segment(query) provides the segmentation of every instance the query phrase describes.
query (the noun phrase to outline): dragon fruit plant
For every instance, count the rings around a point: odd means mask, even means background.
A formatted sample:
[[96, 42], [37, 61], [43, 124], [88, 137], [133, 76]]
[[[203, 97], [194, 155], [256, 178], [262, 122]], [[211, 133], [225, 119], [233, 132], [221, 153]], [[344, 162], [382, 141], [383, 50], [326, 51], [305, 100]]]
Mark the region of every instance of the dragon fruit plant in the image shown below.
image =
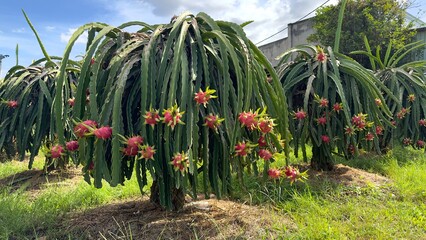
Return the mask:
[[[60, 62], [59, 58], [56, 63], [47, 64], [46, 59], [40, 59], [28, 67], [16, 66], [9, 71], [0, 87], [0, 98], [9, 100], [0, 102], [0, 121], [2, 121], [0, 135], [0, 149], [3, 149], [12, 143], [16, 143], [16, 149], [19, 156], [20, 160], [24, 160], [27, 151], [30, 153], [29, 160], [29, 168], [31, 168], [34, 158], [38, 155], [40, 148], [44, 145], [53, 146], [56, 142], [55, 131], [51, 117], [51, 111], [53, 104], [53, 97], [55, 93], [55, 81]], [[55, 159], [47, 158], [46, 167], [62, 167], [68, 163], [68, 158]], [[72, 128], [72, 124], [66, 120], [64, 127], [68, 129]], [[75, 77], [75, 73], [69, 73], [68, 77], [72, 78]], [[66, 94], [72, 94], [70, 89]], [[70, 64], [77, 66], [76, 62]], [[69, 90], [71, 86], [66, 87]]]
[[386, 92], [392, 95], [382, 82], [369, 71], [364, 68], [355, 61], [343, 55], [334, 53], [331, 48], [325, 49], [318, 46], [304, 45], [287, 51], [280, 56], [281, 60], [278, 67], [278, 73], [281, 80], [283, 92], [286, 97], [291, 115], [289, 127], [293, 137], [292, 143], [295, 149], [296, 156], [301, 146], [304, 160], [308, 162], [305, 144], [312, 144], [312, 153], [311, 166], [316, 169], [329, 170], [333, 168], [333, 155], [337, 154], [348, 158], [357, 154], [359, 148], [370, 151], [372, 149], [379, 150], [378, 143], [378, 134], [383, 134], [379, 130], [385, 126], [391, 126], [390, 118], [392, 114], [385, 104], [377, 106], [376, 101], [385, 102], [382, 92]]
[[[24, 11], [24, 16], [39, 42], [44, 58], [34, 61], [30, 66], [26, 67], [17, 64], [9, 70], [0, 86], [0, 149], [3, 150], [14, 147], [19, 155], [20, 160], [24, 160], [27, 152], [30, 152], [29, 161], [29, 169], [32, 166], [34, 159], [38, 154], [40, 149], [45, 145], [52, 147], [58, 142], [54, 135], [56, 131], [52, 120], [52, 107], [54, 104], [54, 97], [56, 93], [56, 77], [61, 67], [61, 58], [48, 55], [38, 35]], [[79, 63], [72, 61], [68, 61], [67, 65], [63, 67], [67, 70], [64, 76], [67, 80], [67, 84], [64, 88], [63, 94], [65, 99], [71, 98], [72, 90], [75, 86], [75, 79], [79, 72]], [[68, 163], [68, 158], [47, 158], [46, 167], [55, 165], [63, 166]], [[69, 130], [73, 126], [70, 122], [65, 120], [62, 127]]]
[[395, 144], [411, 145], [416, 148], [419, 148], [417, 142], [426, 140], [426, 127], [425, 123], [426, 115], [426, 78], [424, 74], [426, 70], [426, 61], [422, 60], [418, 61], [409, 61], [408, 57], [415, 54], [417, 50], [424, 49], [426, 43], [422, 42], [413, 42], [398, 50], [393, 49], [392, 44], [389, 44], [384, 55], [379, 49], [374, 55], [371, 51], [367, 38], [364, 38], [367, 51], [354, 51], [353, 54], [361, 54], [369, 57], [371, 65], [370, 69], [374, 72], [375, 76], [387, 87], [392, 94], [384, 94], [385, 101], [376, 104], [386, 104], [392, 113], [392, 121], [394, 126], [385, 128], [380, 138], [380, 147], [385, 150], [390, 148]]
[[[195, 197], [199, 192], [198, 175], [202, 173], [203, 191], [207, 196], [212, 191], [219, 197], [230, 192], [233, 171], [240, 175], [253, 172], [253, 163], [239, 156], [246, 150], [234, 148], [239, 142], [264, 136], [262, 143], [276, 146], [281, 151], [280, 141], [288, 142], [288, 116], [284, 94], [280, 89], [280, 83], [274, 70], [264, 56], [246, 36], [241, 26], [234, 23], [214, 20], [205, 13], [194, 14], [184, 13], [167, 24], [151, 25], [140, 22], [131, 22], [115, 27], [100, 23], [90, 23], [78, 28], [71, 38], [65, 51], [56, 83], [53, 111], [55, 115], [52, 120], [55, 128], [58, 144], [65, 148], [67, 142], [78, 141], [77, 161], [84, 166], [85, 179], [100, 189], [103, 180], [114, 186], [121, 184], [135, 173], [141, 189], [147, 184], [148, 173], [153, 179], [151, 190], [151, 200], [169, 209], [178, 209], [183, 206], [185, 192]], [[74, 43], [84, 32], [88, 32], [88, 46], [81, 65], [74, 100], [62, 94], [70, 84], [66, 67]], [[255, 133], [241, 126], [240, 113], [267, 108], [268, 118], [263, 119], [259, 125], [248, 123], [250, 116], [245, 121]], [[136, 33], [129, 33], [124, 30], [129, 26], [141, 28]], [[62, 127], [66, 121], [74, 122], [75, 129]], [[264, 151], [258, 155], [269, 159], [270, 153]], [[82, 124], [87, 120], [95, 121], [98, 125]], [[69, 119], [68, 109], [72, 109], [72, 120]], [[284, 151], [288, 154], [288, 144], [284, 144]], [[272, 81], [267, 81], [267, 75], [271, 77]]]

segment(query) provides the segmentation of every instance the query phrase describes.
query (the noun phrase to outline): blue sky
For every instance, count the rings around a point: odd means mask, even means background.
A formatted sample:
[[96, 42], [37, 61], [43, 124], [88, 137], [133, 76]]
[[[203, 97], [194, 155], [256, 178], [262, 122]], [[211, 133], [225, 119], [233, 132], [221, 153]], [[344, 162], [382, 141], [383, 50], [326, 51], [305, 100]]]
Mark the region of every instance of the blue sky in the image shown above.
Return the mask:
[[[64, 49], [69, 38], [75, 29], [86, 23], [93, 22], [102, 22], [116, 26], [127, 21], [138, 20], [152, 24], [169, 22], [171, 17], [187, 10], [193, 13], [203, 11], [215, 18], [239, 23], [251, 20], [256, 21], [244, 29], [255, 43], [286, 27], [288, 23], [294, 22], [326, 1], [310, 0], [203, 0], [196, 1], [192, 0], [77, 0], [66, 1], [48, 0], [11, 0], [2, 1], [0, 11], [0, 54], [9, 55], [8, 58], [3, 59], [1, 78], [16, 63], [15, 52], [16, 45], [19, 44], [19, 65], [28, 66], [34, 60], [39, 59], [43, 56], [35, 37], [25, 20], [21, 10], [25, 11], [39, 34], [49, 55], [62, 56]], [[425, 22], [426, 1], [422, 0], [417, 0], [410, 11], [413, 15], [420, 16]], [[71, 57], [76, 58], [84, 53], [84, 40], [75, 45]], [[286, 31], [284, 31], [268, 41], [276, 40], [286, 36]], [[338, 0], [330, 0], [328, 4], [336, 3]]]

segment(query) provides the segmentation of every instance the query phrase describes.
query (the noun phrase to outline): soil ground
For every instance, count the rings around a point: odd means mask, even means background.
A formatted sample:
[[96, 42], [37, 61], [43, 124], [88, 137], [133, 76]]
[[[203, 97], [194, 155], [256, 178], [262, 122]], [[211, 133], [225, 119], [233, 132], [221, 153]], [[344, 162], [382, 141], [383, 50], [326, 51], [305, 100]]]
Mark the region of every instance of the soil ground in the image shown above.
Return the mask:
[[341, 164], [335, 164], [333, 171], [317, 171], [312, 169], [308, 169], [309, 179], [314, 180], [327, 180], [337, 184], [341, 184], [345, 186], [365, 187], [368, 186], [380, 186], [390, 182], [391, 181], [387, 178], [378, 174], [372, 173], [359, 169], [351, 167]]
[[270, 223], [267, 218], [269, 215], [267, 209], [224, 200], [210, 199], [200, 200], [188, 203], [184, 207], [184, 209], [176, 212], [168, 212], [154, 205], [146, 198], [142, 200], [138, 199], [107, 205], [84, 212], [70, 214], [63, 223], [66, 232], [70, 232], [82, 236], [86, 236], [90, 239], [96, 239], [103, 236], [107, 239], [126, 239], [126, 236], [132, 235], [134, 239], [257, 239], [261, 236], [269, 236], [273, 238], [274, 233], [269, 229]]
[[[83, 239], [129, 239], [129, 235], [136, 239], [244, 239], [275, 238], [275, 233], [271, 225], [271, 218], [275, 215], [272, 210], [265, 207], [253, 206], [229, 200], [201, 199], [194, 201], [188, 200], [183, 210], [175, 212], [168, 212], [149, 202], [148, 197], [122, 201], [79, 212], [73, 212], [64, 216], [58, 227], [63, 229], [63, 233], [79, 236]], [[47, 184], [71, 184], [81, 179], [81, 171], [75, 168], [71, 168], [64, 171], [51, 173], [47, 175], [42, 170], [28, 170], [15, 175], [0, 179], [0, 187], [8, 186], [11, 191], [22, 190], [29, 191], [31, 196], [36, 197], [39, 191]], [[385, 177], [341, 164], [337, 164], [334, 170], [325, 172], [312, 170], [307, 166], [299, 166], [301, 171], [308, 170], [309, 181], [329, 181], [346, 186], [380, 186], [390, 181]], [[290, 219], [280, 216], [280, 221], [290, 230], [296, 228]]]

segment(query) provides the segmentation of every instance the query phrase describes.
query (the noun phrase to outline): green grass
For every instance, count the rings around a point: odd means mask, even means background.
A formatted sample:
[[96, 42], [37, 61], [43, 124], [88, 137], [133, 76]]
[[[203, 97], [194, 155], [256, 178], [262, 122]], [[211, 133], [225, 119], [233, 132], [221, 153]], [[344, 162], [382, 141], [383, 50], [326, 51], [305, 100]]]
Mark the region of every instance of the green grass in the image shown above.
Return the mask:
[[[28, 170], [28, 162], [26, 161], [22, 162], [14, 161], [6, 161], [8, 162], [0, 163], [0, 179], [23, 171]], [[37, 157], [35, 161], [34, 162], [33, 169], [42, 169], [44, 164], [44, 160], [40, 157]]]
[[296, 225], [292, 228], [282, 224], [282, 219], [274, 220], [274, 228], [280, 238], [285, 239], [426, 239], [426, 155], [422, 152], [398, 147], [384, 156], [369, 155], [349, 160], [338, 159], [337, 162], [375, 173], [379, 173], [389, 178], [391, 182], [383, 186], [347, 187], [330, 182], [315, 182], [297, 183], [291, 186], [287, 182], [259, 184], [255, 179], [251, 179], [245, 190], [239, 186], [234, 196], [244, 201], [254, 204], [270, 204], [276, 211], [278, 215], [288, 218]]
[[[0, 239], [26, 239], [30, 237], [40, 237], [40, 232], [45, 236], [55, 235], [62, 231], [62, 229], [56, 229], [57, 223], [64, 214], [74, 211], [79, 211], [95, 207], [112, 202], [141, 196], [136, 179], [135, 177], [125, 183], [125, 185], [112, 188], [105, 181], [103, 189], [96, 189], [91, 185], [87, 184], [82, 178], [77, 182], [68, 183], [64, 180], [58, 184], [49, 184], [41, 189], [39, 194], [35, 197], [23, 189], [10, 193], [9, 189], [3, 187], [0, 191]], [[25, 170], [24, 165], [18, 162], [10, 162], [0, 165], [0, 176], [5, 177], [7, 174], [12, 175]]]
[[[327, 181], [320, 182], [310, 181], [291, 185], [285, 180], [280, 182], [260, 181], [261, 177], [248, 177], [245, 187], [241, 187], [237, 180], [234, 180], [234, 190], [232, 195], [234, 199], [256, 205], [269, 206], [274, 209], [272, 219], [272, 230], [279, 239], [426, 239], [426, 157], [423, 152], [407, 149], [397, 148], [383, 156], [370, 155], [348, 160], [338, 159], [337, 162], [368, 171], [382, 174], [390, 179], [390, 183], [378, 187], [373, 185], [365, 187], [352, 186], [348, 187]], [[140, 196], [137, 181], [133, 178], [124, 185], [112, 188], [107, 184], [101, 189], [96, 189], [81, 180], [76, 184], [49, 184], [35, 197], [23, 190], [12, 193], [3, 188], [0, 193], [0, 239], [26, 239], [44, 236], [56, 236], [61, 229], [55, 229], [58, 220], [67, 213], [98, 207], [111, 202]], [[0, 178], [26, 170], [26, 165], [12, 163], [0, 164]], [[277, 167], [283, 164], [282, 158], [272, 164]]]
[[425, 216], [426, 210], [425, 204], [418, 204], [403, 200], [393, 199], [390, 195], [364, 192], [366, 194], [347, 196], [340, 196], [337, 194], [331, 194], [328, 197], [312, 195], [308, 193], [298, 194], [294, 194], [291, 200], [279, 203], [277, 207], [283, 214], [286, 213], [296, 223], [298, 232], [281, 232], [280, 235], [295, 239], [421, 239], [425, 238], [426, 222]]
[[28, 236], [32, 236], [32, 232], [35, 234], [41, 230], [48, 235], [56, 234], [62, 229], [55, 229], [57, 221], [65, 214], [72, 211], [78, 211], [98, 206], [116, 201], [140, 196], [139, 189], [136, 180], [131, 180], [124, 186], [119, 186], [113, 189], [106, 184], [104, 188], [100, 189], [96, 189], [83, 181], [73, 186], [60, 185], [46, 188], [36, 199], [32, 199], [22, 192], [10, 194], [6, 189], [1, 193], [0, 208], [0, 239], [7, 239], [12, 236], [18, 239], [24, 239]]

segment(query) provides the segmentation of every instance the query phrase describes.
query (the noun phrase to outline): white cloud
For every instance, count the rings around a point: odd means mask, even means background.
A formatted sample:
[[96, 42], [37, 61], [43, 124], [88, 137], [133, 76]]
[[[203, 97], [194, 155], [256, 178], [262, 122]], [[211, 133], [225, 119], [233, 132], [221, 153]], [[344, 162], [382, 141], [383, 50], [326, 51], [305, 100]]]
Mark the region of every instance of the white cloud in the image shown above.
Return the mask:
[[50, 32], [55, 30], [57, 28], [53, 26], [47, 26], [46, 25], [45, 30]]
[[[254, 22], [245, 27], [245, 31], [250, 39], [255, 43], [287, 27], [287, 24], [298, 20], [305, 15], [326, 1], [300, 0], [203, 0], [198, 1], [188, 0], [127, 0], [113, 1], [99, 0], [112, 14], [109, 16], [116, 16], [110, 20], [114, 26], [127, 21], [137, 20], [146, 22], [150, 24], [161, 23], [167, 23], [173, 15], [178, 15], [185, 11], [189, 11], [195, 14], [199, 12], [205, 12], [217, 20], [222, 20], [240, 23], [253, 20]], [[287, 36], [287, 31], [285, 30], [263, 43], [279, 39]], [[335, 3], [339, 0], [331, 0], [327, 4]]]
[[[286, 0], [268, 0], [263, 2], [256, 0], [250, 0], [242, 2], [244, 1], [235, 2], [233, 6], [216, 13], [216, 11], [210, 14], [216, 19], [222, 19], [238, 23], [244, 23], [242, 22], [253, 20], [254, 22], [247, 26], [244, 29], [250, 39], [255, 43], [286, 27], [291, 20], [289, 17], [290, 9], [289, 2]], [[286, 36], [285, 32], [277, 36], [279, 39]]]
[[[205, 12], [215, 19], [220, 20], [230, 21], [238, 23], [254, 20], [254, 22], [244, 28], [249, 38], [255, 43], [287, 27], [287, 24], [294, 22], [326, 1], [326, 0], [315, 1], [313, 0], [200, 0], [196, 1], [190, 0], [118, 0], [114, 1], [104, 0], [96, 0], [103, 9], [96, 14], [96, 21], [104, 22], [116, 26], [125, 22], [137, 20], [145, 22], [149, 24], [168, 23], [173, 15], [178, 15], [185, 11], [189, 11], [195, 14], [199, 12]], [[26, 66], [30, 64], [32, 59], [38, 59], [42, 57], [42, 53], [38, 48], [38, 43], [34, 37], [20, 38], [18, 34], [8, 35], [0, 34], [0, 43], [4, 46], [0, 53], [13, 55], [16, 44], [19, 44], [20, 64]], [[49, 54], [59, 56], [63, 54], [64, 46], [69, 40], [76, 28], [69, 28], [68, 24], [61, 23], [59, 18], [53, 23], [45, 24], [44, 30], [47, 32], [41, 34], [43, 42]], [[87, 38], [87, 34], [79, 38], [71, 56], [75, 56], [84, 54], [84, 45], [81, 43], [86, 43]], [[3, 73], [15, 63], [11, 57], [3, 62]], [[288, 36], [286, 29], [276, 36], [262, 43], [262, 44]], [[22, 28], [13, 29], [13, 33], [19, 33], [28, 32], [28, 29]], [[327, 4], [335, 4], [339, 0], [331, 0]], [[79, 25], [78, 15], [76, 21], [72, 27]]]
[[12, 32], [15, 33], [24, 33], [26, 31], [25, 28], [19, 28], [17, 29], [12, 29]]
[[226, 12], [237, 10], [237, 9], [233, 7], [238, 7], [240, 4], [240, 2], [245, 4], [251, 2], [251, 0], [244, 1], [230, 0], [201, 1], [177, 0], [147, 0], [145, 1], [153, 7], [153, 13], [160, 16], [166, 16], [170, 17], [186, 10], [191, 10], [194, 14], [200, 11], [204, 11], [209, 14], [215, 12], [219, 12], [228, 11]]
[[[70, 39], [73, 34], [77, 29], [78, 28], [71, 28], [67, 30], [69, 31], [65, 33], [61, 33], [60, 36], [61, 42], [63, 42], [67, 43]], [[86, 31], [77, 39], [76, 43], [82, 44], [86, 44], [88, 36]]]

